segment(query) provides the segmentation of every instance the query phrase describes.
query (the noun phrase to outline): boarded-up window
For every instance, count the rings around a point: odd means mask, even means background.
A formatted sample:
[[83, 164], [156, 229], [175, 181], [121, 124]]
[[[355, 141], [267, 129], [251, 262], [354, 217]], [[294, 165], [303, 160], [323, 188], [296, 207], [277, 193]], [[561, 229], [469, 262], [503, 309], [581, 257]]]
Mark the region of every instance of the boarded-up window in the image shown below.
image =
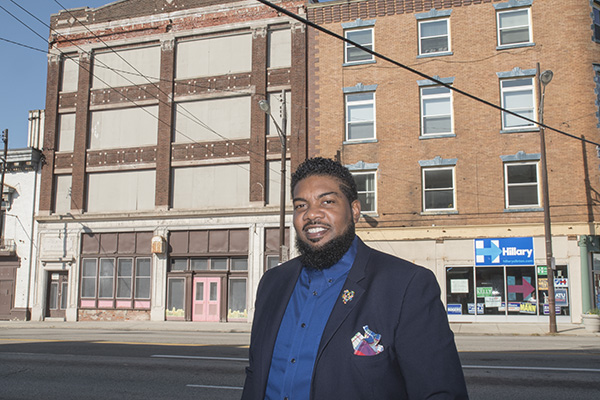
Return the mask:
[[71, 207], [71, 193], [72, 175], [58, 175], [55, 177], [54, 200], [54, 212], [58, 214], [64, 214], [70, 211]]
[[[281, 161], [268, 161], [267, 180], [267, 203], [271, 205], [280, 205], [281, 181]], [[286, 184], [285, 188], [286, 192], [286, 202], [288, 202], [292, 197], [290, 193], [290, 162], [286, 160]]]
[[291, 34], [289, 29], [286, 30], [278, 30], [270, 31], [268, 37], [269, 48], [268, 61], [268, 68], [276, 68], [291, 67]]
[[249, 205], [249, 164], [234, 164], [232, 165], [206, 166], [178, 168], [173, 169], [173, 180], [172, 201], [174, 209], [197, 209], [211, 207], [227, 208], [232, 207], [245, 207]]
[[75, 121], [75, 113], [70, 113], [68, 114], [59, 114], [59, 128], [58, 147], [58, 151], [72, 152], [74, 147]]
[[175, 105], [174, 142], [181, 143], [203, 141], [214, 141], [228, 139], [250, 138], [250, 122], [251, 96], [244, 96], [180, 103]]
[[160, 74], [160, 46], [147, 47], [121, 50], [115, 52], [109, 51], [94, 54], [93, 65], [93, 71], [94, 75], [92, 85], [93, 89], [147, 84], [151, 86], [150, 82], [158, 82]]
[[89, 148], [93, 150], [102, 149], [134, 147], [153, 145], [157, 144], [158, 120], [158, 106], [147, 106], [131, 108], [111, 110], [95, 111], [91, 113], [89, 144]]
[[143, 171], [133, 171], [89, 174], [88, 179], [88, 205], [87, 210], [91, 212], [114, 211], [136, 211], [154, 209], [155, 187], [155, 170], [145, 170]]
[[[268, 99], [270, 107], [270, 112], [273, 118], [269, 118], [267, 135], [272, 135], [277, 136], [278, 132], [275, 124], [273, 120], [275, 120], [278, 126], [282, 129], [284, 129], [282, 122], [283, 111], [283, 103], [282, 92], [273, 92], [268, 94]], [[291, 91], [285, 91], [286, 110], [287, 120], [285, 132], [287, 136], [291, 131]]]
[[249, 34], [236, 35], [178, 42], [177, 46], [176, 61], [176, 79], [184, 79], [203, 76], [212, 76], [251, 71], [252, 36]]
[[78, 81], [78, 73], [79, 69], [78, 60], [78, 54], [68, 55], [63, 58], [62, 65], [61, 83], [60, 90], [62, 92], [73, 92], [77, 91]]

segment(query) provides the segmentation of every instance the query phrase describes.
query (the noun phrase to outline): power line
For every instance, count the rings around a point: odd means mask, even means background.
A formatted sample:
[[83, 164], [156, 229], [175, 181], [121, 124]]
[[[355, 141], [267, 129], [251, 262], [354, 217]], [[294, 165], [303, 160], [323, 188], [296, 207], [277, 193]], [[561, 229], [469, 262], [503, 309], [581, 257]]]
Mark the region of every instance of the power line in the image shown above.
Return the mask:
[[595, 142], [588, 140], [549, 126], [545, 124], [526, 117], [504, 108], [479, 97], [471, 94], [446, 83], [406, 65], [392, 59], [375, 51], [344, 37], [314, 23], [291, 12], [266, 0], [256, 0], [261, 3], [304, 24], [335, 38], [350, 44], [372, 55], [431, 81], [488, 106], [509, 114], [541, 127], [545, 128], [580, 141], [589, 143], [600, 147], [600, 143]]
[[[105, 86], [118, 94], [126, 100], [130, 102], [136, 107], [141, 109], [163, 124], [170, 125], [153, 114], [144, 107], [140, 105], [113, 87], [93, 73], [93, 72], [84, 66], [80, 67], [89, 73], [105, 85]], [[83, 52], [86, 51], [70, 39], [54, 29], [17, 3], [13, 0], [9, 0], [14, 4], [42, 24], [65, 39]], [[189, 119], [224, 140], [229, 141], [233, 140], [222, 135], [217, 132], [195, 116], [190, 112], [186, 110], [193, 118], [177, 111], [177, 113]], [[40, 35], [24, 22], [0, 5], [1, 10], [2, 9], [46, 42], [47, 40]], [[117, 70], [100, 61], [100, 66], [113, 71], [133, 85], [138, 86], [132, 81], [117, 72]], [[202, 143], [198, 142], [175, 128], [174, 130], [182, 136], [190, 140], [189, 144], [193, 144], [202, 145]], [[249, 172], [249, 168], [241, 164], [237, 161], [226, 157], [221, 158], [231, 162], [235, 165]], [[143, 87], [141, 89], [161, 103], [170, 105], [152, 94]], [[251, 150], [250, 146], [247, 149], [248, 154], [262, 155]], [[68, 57], [66, 53], [57, 48], [56, 50], [62, 55]], [[148, 80], [148, 77], [143, 74], [133, 67], [137, 72], [141, 76]], [[269, 171], [274, 175], [280, 175], [279, 171]], [[103, 42], [108, 48], [114, 51], [110, 46]], [[78, 65], [80, 65], [79, 61], [72, 59]], [[250, 139], [248, 138], [239, 138], [242, 139]], [[169, 82], [173, 82], [171, 79]], [[242, 93], [247, 94], [247, 92]]]
[[46, 50], [40, 49], [21, 43], [14, 41], [1, 37], [0, 36], [0, 41], [2, 41], [10, 43], [15, 45], [33, 50], [44, 53], [44, 54], [48, 54], [48, 52]]

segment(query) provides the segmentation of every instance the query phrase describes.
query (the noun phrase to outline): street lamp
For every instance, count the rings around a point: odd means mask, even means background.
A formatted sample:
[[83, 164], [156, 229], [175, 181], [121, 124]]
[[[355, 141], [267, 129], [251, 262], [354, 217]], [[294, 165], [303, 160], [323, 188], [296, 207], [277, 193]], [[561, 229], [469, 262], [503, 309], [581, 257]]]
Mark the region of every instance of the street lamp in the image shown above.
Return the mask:
[[548, 287], [549, 323], [549, 329], [550, 333], [557, 333], [555, 302], [554, 277], [554, 272], [556, 267], [553, 255], [552, 244], [549, 198], [547, 165], [546, 158], [545, 129], [543, 126], [543, 117], [544, 99], [546, 86], [550, 83], [553, 77], [553, 72], [550, 70], [545, 70], [540, 74], [539, 62], [537, 65], [538, 85], [538, 92], [540, 91], [539, 84], [542, 86], [538, 114], [538, 118], [540, 130], [540, 138], [542, 181], [544, 220], [544, 226]]
[[285, 213], [286, 193], [285, 189], [286, 181], [286, 138], [287, 120], [286, 103], [285, 90], [282, 90], [282, 122], [283, 130], [279, 125], [271, 113], [271, 108], [267, 100], [259, 100], [259, 108], [268, 115], [272, 120], [275, 126], [281, 142], [281, 174], [280, 197], [280, 216], [279, 239], [279, 262], [281, 263], [288, 260], [288, 253], [285, 244]]

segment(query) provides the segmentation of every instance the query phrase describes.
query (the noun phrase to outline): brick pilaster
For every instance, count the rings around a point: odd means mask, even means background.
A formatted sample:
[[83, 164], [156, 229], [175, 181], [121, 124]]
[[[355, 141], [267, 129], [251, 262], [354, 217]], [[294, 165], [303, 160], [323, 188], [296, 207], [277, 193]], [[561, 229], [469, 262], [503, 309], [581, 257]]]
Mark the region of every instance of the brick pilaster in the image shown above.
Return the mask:
[[40, 193], [40, 200], [39, 209], [41, 214], [48, 214], [52, 211], [52, 207], [54, 184], [54, 159], [57, 128], [58, 106], [58, 97], [60, 81], [60, 71], [61, 65], [60, 60], [60, 56], [51, 54], [48, 59], [47, 85], [46, 94], [44, 140], [43, 154], [45, 158], [45, 164], [42, 168], [41, 174]]
[[251, 127], [250, 150], [250, 202], [265, 202], [267, 197], [266, 188], [266, 121], [267, 115], [259, 108], [258, 101], [262, 99], [266, 99], [267, 79], [266, 73], [267, 67], [267, 30], [264, 26], [253, 31], [252, 54], [252, 72], [251, 83], [255, 90], [251, 105]]
[[307, 128], [306, 124], [307, 116], [307, 94], [306, 90], [307, 80], [307, 44], [306, 39], [307, 35], [305, 25], [300, 23], [293, 23], [291, 31], [291, 88], [292, 96], [291, 131], [288, 136], [288, 142], [291, 160], [291, 172], [295, 171], [298, 165], [307, 158]]
[[84, 212], [85, 206], [86, 176], [86, 154], [88, 137], [89, 117], [89, 105], [91, 81], [91, 53], [85, 52], [79, 53], [79, 64], [75, 127], [71, 195], [71, 211], [79, 213]]
[[170, 167], [173, 118], [173, 81], [174, 75], [175, 53], [174, 49], [175, 41], [172, 37], [163, 41], [161, 45], [161, 55], [159, 91], [158, 126], [157, 144], [156, 167], [155, 208], [165, 210], [169, 208], [171, 181], [171, 172]]

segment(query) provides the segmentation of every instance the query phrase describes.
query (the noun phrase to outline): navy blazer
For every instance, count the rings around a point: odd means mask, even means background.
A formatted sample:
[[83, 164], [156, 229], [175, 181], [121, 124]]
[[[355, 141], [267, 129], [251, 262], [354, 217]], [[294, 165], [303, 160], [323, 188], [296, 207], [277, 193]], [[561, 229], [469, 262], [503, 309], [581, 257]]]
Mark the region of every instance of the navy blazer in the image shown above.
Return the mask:
[[[372, 249], [359, 240], [357, 255], [343, 288], [355, 292], [352, 300], [344, 304], [341, 293], [335, 304], [322, 336], [314, 366], [310, 394], [310, 400], [355, 399], [377, 400], [398, 399], [468, 399], [462, 368], [444, 307], [440, 299], [440, 290], [434, 274], [429, 270], [393, 256]], [[302, 267], [296, 258], [264, 273], [258, 288], [246, 380], [242, 400], [263, 400], [275, 342], [284, 313]], [[374, 356], [355, 356], [351, 340], [357, 332], [364, 333], [364, 325], [382, 336], [380, 344], [384, 346], [383, 352]]]

